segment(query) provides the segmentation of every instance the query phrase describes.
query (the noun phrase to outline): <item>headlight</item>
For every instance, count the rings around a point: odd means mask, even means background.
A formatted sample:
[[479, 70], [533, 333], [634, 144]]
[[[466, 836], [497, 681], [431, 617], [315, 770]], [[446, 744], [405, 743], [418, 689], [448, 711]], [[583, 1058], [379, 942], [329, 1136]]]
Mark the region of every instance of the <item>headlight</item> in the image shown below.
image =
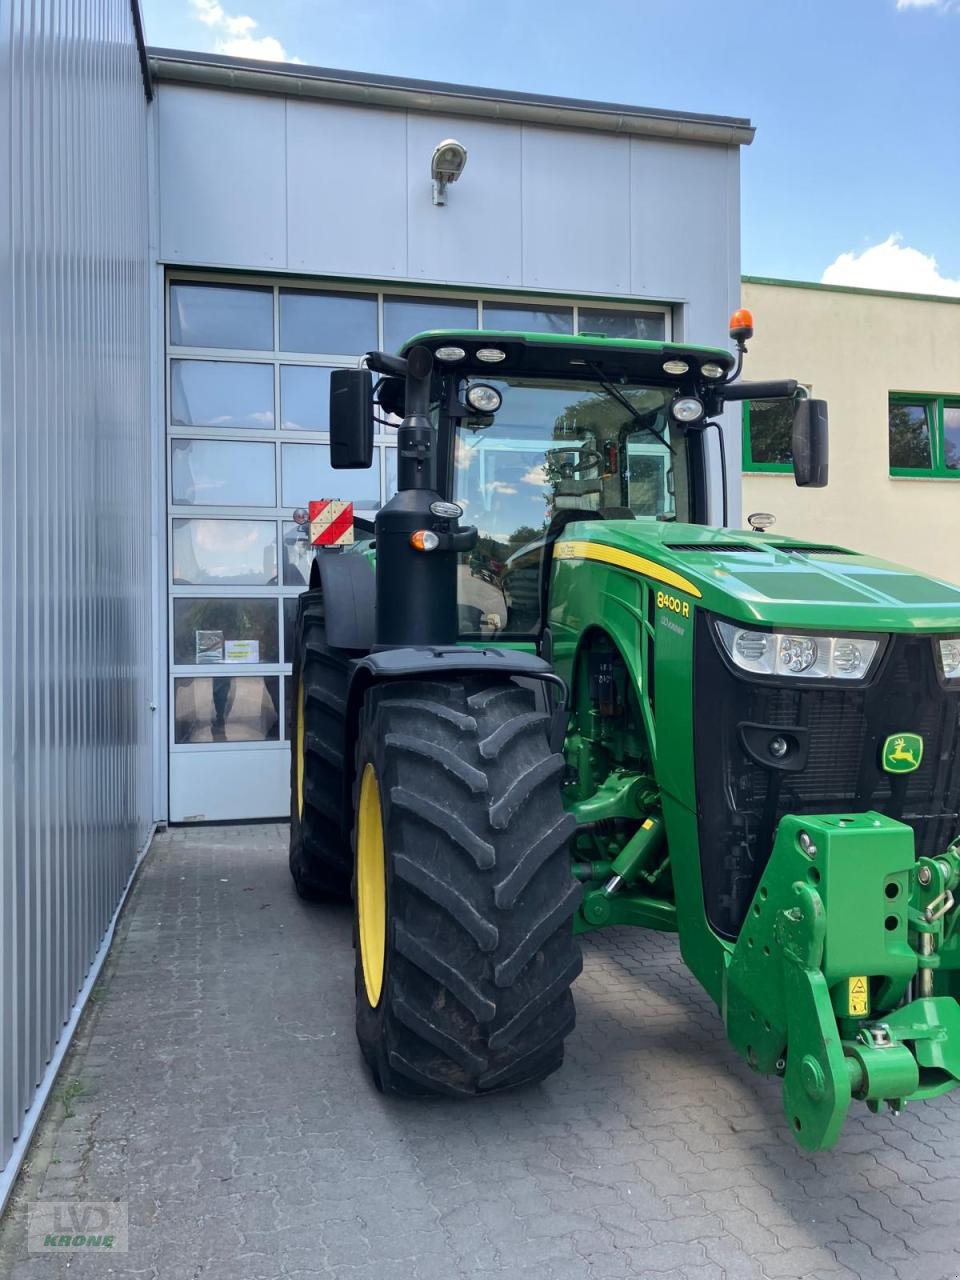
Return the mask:
[[689, 370], [689, 364], [685, 361], [678, 359], [672, 359], [665, 362], [662, 367], [665, 372], [670, 375], [679, 376], [686, 374]]
[[501, 393], [494, 387], [487, 384], [478, 383], [470, 386], [466, 393], [466, 400], [468, 405], [479, 412], [490, 414], [494, 413], [500, 408], [502, 401]]
[[[724, 649], [738, 668], [755, 675], [795, 677], [813, 679], [860, 680], [866, 677], [880, 646], [879, 638], [810, 635], [757, 631], [718, 620], [716, 625]], [[940, 645], [953, 644], [956, 648], [955, 675], [960, 676], [960, 641], [942, 641]]]
[[724, 372], [723, 368], [718, 364], [711, 362], [701, 364], [700, 371], [702, 376], [712, 379], [717, 379], [722, 377]]
[[446, 362], [455, 362], [464, 359], [466, 354], [465, 349], [458, 346], [449, 345], [438, 347], [434, 352], [436, 359]]
[[943, 674], [948, 679], [955, 679], [960, 678], [960, 638], [952, 637], [938, 640], [940, 662]]
[[497, 348], [484, 347], [478, 349], [475, 353], [476, 359], [485, 363], [499, 363], [506, 359], [506, 352]]
[[671, 412], [676, 421], [687, 423], [696, 421], [703, 416], [704, 407], [700, 400], [694, 397], [677, 397], [671, 405]]

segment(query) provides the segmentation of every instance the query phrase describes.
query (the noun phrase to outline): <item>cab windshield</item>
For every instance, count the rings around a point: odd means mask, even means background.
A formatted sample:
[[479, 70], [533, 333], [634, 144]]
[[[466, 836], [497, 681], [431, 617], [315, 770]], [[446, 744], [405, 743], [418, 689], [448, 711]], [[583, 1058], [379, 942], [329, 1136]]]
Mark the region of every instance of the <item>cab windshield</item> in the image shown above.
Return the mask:
[[454, 437], [452, 497], [464, 508], [464, 521], [479, 528], [477, 549], [462, 558], [459, 597], [461, 633], [466, 637], [529, 636], [537, 632], [540, 620], [540, 571], [545, 537], [554, 517], [563, 512], [598, 513], [607, 519], [688, 521], [692, 515], [686, 447], [668, 412], [674, 389], [624, 384], [616, 388], [636, 414], [594, 381], [496, 379], [482, 379], [501, 393], [503, 403], [493, 419], [462, 419]]

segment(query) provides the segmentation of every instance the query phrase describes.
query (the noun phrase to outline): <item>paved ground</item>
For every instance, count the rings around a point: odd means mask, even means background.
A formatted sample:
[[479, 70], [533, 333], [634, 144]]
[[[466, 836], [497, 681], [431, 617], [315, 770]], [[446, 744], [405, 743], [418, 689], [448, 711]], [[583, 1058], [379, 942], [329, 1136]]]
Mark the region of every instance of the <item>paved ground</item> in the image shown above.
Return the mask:
[[[578, 993], [579, 1020], [564, 1069], [542, 1087], [477, 1103], [394, 1103], [376, 1094], [362, 1068], [353, 1036], [352, 956], [348, 910], [307, 908], [292, 895], [285, 867], [285, 827], [180, 829], [158, 838], [128, 905], [112, 955], [0, 1237], [0, 1276], [20, 1280], [73, 1276], [216, 1280], [334, 1277], [338, 1280], [598, 1280], [610, 1277], [715, 1280], [725, 1277], [908, 1277], [929, 1280], [960, 1276], [960, 1107], [950, 1101], [916, 1105], [898, 1121], [857, 1108], [837, 1151], [813, 1158], [797, 1151], [783, 1129], [777, 1085], [754, 1078], [727, 1050], [716, 1013], [681, 965], [674, 947], [655, 936], [624, 929], [589, 943]], [[124, 1199], [130, 1206], [130, 1252], [124, 1256], [27, 1256], [24, 1238], [26, 1205], [36, 1199]]]

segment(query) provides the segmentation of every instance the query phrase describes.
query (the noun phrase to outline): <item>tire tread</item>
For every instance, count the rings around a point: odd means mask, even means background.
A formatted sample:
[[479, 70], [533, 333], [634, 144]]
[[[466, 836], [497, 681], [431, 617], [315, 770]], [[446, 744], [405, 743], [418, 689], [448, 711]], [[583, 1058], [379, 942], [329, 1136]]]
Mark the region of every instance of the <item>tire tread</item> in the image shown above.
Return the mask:
[[508, 680], [490, 683], [472, 675], [449, 682], [392, 682], [367, 690], [361, 721], [355, 777], [372, 761], [380, 784], [388, 874], [388, 947], [381, 999], [375, 1009], [368, 1005], [358, 951], [358, 1038], [381, 1088], [394, 1094], [468, 1096], [541, 1080], [560, 1065], [575, 1015], [570, 987], [583, 966], [571, 923], [582, 891], [572, 875], [568, 845], [576, 820], [563, 810], [559, 782], [564, 760], [548, 746], [549, 717], [536, 709], [532, 692]]

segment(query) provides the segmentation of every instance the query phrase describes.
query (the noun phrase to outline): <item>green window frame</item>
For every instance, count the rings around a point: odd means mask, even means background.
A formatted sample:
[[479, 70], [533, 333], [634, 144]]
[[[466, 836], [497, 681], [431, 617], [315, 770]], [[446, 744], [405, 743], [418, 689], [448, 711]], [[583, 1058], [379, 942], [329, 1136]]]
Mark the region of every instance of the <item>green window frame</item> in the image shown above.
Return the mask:
[[755, 460], [753, 456], [751, 428], [751, 410], [753, 402], [744, 400], [742, 407], [742, 470], [746, 472], [759, 473], [792, 474], [793, 470], [792, 460], [780, 461], [771, 461]]
[[960, 395], [923, 392], [890, 392], [888, 398], [888, 452], [890, 445], [890, 414], [896, 405], [924, 406], [925, 410], [931, 457], [930, 465], [917, 467], [889, 466], [890, 477], [913, 478], [936, 478], [960, 480], [960, 455], [955, 466], [948, 466], [946, 437], [944, 423], [946, 409], [960, 409]]

